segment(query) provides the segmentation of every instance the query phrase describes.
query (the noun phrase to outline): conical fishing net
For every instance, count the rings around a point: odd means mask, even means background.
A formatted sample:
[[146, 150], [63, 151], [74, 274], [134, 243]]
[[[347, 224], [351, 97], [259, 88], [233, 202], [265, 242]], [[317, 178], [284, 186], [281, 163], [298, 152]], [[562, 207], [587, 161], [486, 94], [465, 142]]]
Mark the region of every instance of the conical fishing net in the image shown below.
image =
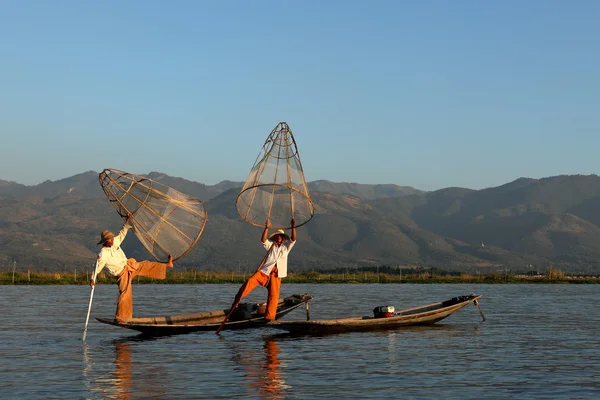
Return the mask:
[[296, 143], [289, 126], [284, 122], [280, 122], [272, 131], [263, 146], [236, 201], [236, 207], [239, 214], [245, 221], [256, 226], [264, 227], [267, 218], [271, 219], [271, 229], [289, 229], [292, 217], [296, 222], [296, 227], [307, 223], [314, 216], [314, 208], [309, 193]]
[[128, 213], [132, 214], [130, 221], [134, 228], [134, 233], [139, 240], [157, 261], [166, 262], [170, 254], [174, 260], [180, 259], [192, 249], [202, 234], [207, 218], [206, 209], [201, 201], [148, 178], [113, 169], [106, 169], [98, 175], [103, 190], [111, 203], [122, 217], [126, 218]]

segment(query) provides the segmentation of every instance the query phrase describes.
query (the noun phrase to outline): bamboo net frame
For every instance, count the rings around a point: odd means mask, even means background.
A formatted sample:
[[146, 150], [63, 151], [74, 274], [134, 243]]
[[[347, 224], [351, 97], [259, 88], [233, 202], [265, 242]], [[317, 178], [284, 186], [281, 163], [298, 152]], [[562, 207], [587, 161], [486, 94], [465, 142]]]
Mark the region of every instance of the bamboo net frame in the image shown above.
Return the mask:
[[290, 128], [286, 122], [279, 122], [271, 132], [265, 142], [250, 172], [240, 193], [236, 199], [236, 209], [243, 220], [255, 226], [264, 227], [266, 219], [270, 219], [272, 229], [289, 229], [291, 219], [295, 218], [297, 227], [305, 224], [314, 216], [314, 208], [307, 186], [296, 142]]
[[109, 201], [123, 219], [130, 213], [132, 214], [130, 221], [134, 228], [134, 233], [141, 243], [157, 261], [166, 262], [170, 254], [174, 260], [180, 259], [192, 249], [201, 236], [207, 220], [207, 213], [204, 205], [200, 200], [182, 193], [163, 184], [141, 176], [114, 169], [104, 169], [99, 175], [99, 182]]

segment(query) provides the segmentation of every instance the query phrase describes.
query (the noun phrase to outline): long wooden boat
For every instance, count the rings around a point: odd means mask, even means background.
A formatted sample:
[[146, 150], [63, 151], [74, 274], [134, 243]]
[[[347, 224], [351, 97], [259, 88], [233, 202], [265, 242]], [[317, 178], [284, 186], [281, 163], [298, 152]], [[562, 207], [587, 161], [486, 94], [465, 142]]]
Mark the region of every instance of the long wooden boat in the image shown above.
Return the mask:
[[[215, 311], [192, 314], [168, 316], [158, 316], [135, 318], [130, 318], [123, 322], [119, 322], [111, 318], [95, 318], [100, 322], [107, 324], [138, 331], [145, 335], [152, 336], [159, 336], [181, 334], [199, 331], [216, 331], [219, 327], [230, 310], [224, 309]], [[269, 322], [264, 317], [265, 303], [241, 303], [221, 329], [246, 329], [264, 326]], [[307, 294], [295, 294], [279, 300], [276, 319], [280, 318], [301, 306], [306, 305], [308, 313], [308, 302], [314, 298]]]
[[356, 331], [365, 331], [391, 329], [408, 326], [433, 324], [449, 316], [470, 303], [474, 303], [477, 307], [483, 320], [485, 320], [477, 301], [482, 295], [471, 294], [464, 296], [455, 297], [449, 300], [389, 313], [385, 316], [369, 316], [335, 319], [328, 319], [301, 321], [275, 321], [268, 323], [269, 327], [281, 329], [292, 333], [305, 334], [323, 334]]

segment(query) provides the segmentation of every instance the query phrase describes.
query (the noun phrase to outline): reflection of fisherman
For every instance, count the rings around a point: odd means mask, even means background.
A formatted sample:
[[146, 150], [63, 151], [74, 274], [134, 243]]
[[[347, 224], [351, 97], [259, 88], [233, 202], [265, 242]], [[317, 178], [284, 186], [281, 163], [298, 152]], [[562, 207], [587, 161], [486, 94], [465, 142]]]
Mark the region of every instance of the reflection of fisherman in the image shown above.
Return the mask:
[[114, 350], [114, 371], [106, 359], [108, 347], [104, 344], [96, 348], [98, 355], [102, 360], [93, 360], [90, 350], [94, 348], [83, 342], [84, 369], [83, 371], [85, 388], [88, 392], [77, 397], [88, 399], [118, 399], [122, 400], [139, 399], [168, 399], [172, 398], [173, 389], [170, 385], [172, 379], [164, 379], [169, 376], [166, 372], [164, 364], [160, 363], [146, 363], [147, 356], [153, 358], [151, 354], [141, 351], [137, 345], [139, 338], [126, 338], [113, 340]]
[[115, 340], [113, 343], [115, 347], [115, 369], [113, 375], [114, 378], [107, 381], [115, 388], [117, 393], [109, 398], [113, 398], [125, 400], [134, 399], [161, 399], [170, 398], [168, 394], [172, 392], [169, 390], [168, 380], [163, 379], [166, 375], [164, 365], [157, 365], [151, 364], [151, 368], [146, 368], [148, 365], [141, 360], [136, 360], [132, 355], [132, 350], [135, 350], [134, 343], [126, 340]]
[[112, 378], [108, 379], [105, 368], [107, 364], [93, 361], [89, 353], [89, 348], [88, 344], [84, 342], [84, 361], [85, 367], [83, 372], [88, 393], [82, 398], [88, 398], [117, 399], [128, 400], [132, 398], [132, 377], [131, 346], [127, 343], [117, 341], [113, 341], [116, 347], [115, 371], [111, 374]]
[[295, 220], [291, 219], [291, 239], [281, 228], [267, 238], [268, 230], [270, 226], [270, 220], [267, 218], [261, 239], [264, 248], [269, 251], [265, 261], [256, 273], [255, 273], [242, 285], [235, 298], [232, 308], [236, 308], [242, 298], [248, 295], [256, 286], [260, 285], [267, 288], [268, 292], [265, 319], [270, 320], [275, 319], [279, 298], [281, 279], [287, 277], [287, 259], [289, 253], [296, 242], [296, 235]]
[[272, 399], [283, 399], [287, 397], [285, 391], [291, 388], [285, 381], [285, 376], [281, 369], [281, 363], [279, 359], [280, 350], [277, 342], [271, 338], [266, 338], [263, 346], [263, 351], [259, 352], [254, 348], [246, 346], [243, 349], [232, 342], [233, 361], [245, 370], [244, 377], [245, 383], [239, 382], [254, 392], [245, 397], [249, 398]]
[[[124, 239], [130, 227], [129, 222], [132, 214], [128, 214], [125, 223], [117, 236], [108, 230], [101, 232], [101, 240], [97, 243], [104, 245], [98, 255], [94, 275], [96, 276], [106, 267], [113, 276], [117, 276], [117, 283], [119, 286], [119, 293], [115, 317], [116, 322], [124, 322], [127, 318], [132, 318], [133, 312], [132, 285], [132, 280], [138, 275], [156, 279], [166, 279], [166, 268], [172, 268], [174, 264], [170, 255], [167, 263], [162, 263], [147, 261], [138, 262], [133, 258], [128, 259], [120, 246]], [[95, 286], [95, 282], [92, 277], [90, 284], [91, 288]]]
[[130, 399], [132, 392], [132, 377], [133, 377], [131, 365], [132, 365], [131, 354], [131, 346], [129, 343], [119, 342], [114, 342], [116, 355], [115, 362], [115, 367], [116, 367], [114, 375], [116, 379], [115, 385], [118, 390], [118, 394], [117, 398], [122, 399]]
[[274, 398], [281, 398], [283, 389], [287, 388], [279, 367], [280, 363], [279, 358], [279, 348], [275, 340], [266, 340], [264, 345], [265, 353], [265, 367], [266, 371], [265, 378], [264, 391]]

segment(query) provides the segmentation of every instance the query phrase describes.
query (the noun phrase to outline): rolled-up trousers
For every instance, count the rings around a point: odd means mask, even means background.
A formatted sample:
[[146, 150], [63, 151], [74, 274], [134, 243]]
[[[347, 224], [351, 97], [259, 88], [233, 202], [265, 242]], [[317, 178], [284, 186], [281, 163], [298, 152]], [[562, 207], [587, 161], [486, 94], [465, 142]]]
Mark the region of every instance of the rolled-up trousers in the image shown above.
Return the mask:
[[259, 270], [248, 279], [242, 286], [235, 297], [234, 304], [238, 304], [242, 298], [246, 296], [256, 287], [260, 285], [267, 288], [268, 292], [266, 311], [264, 318], [268, 320], [275, 320], [279, 298], [281, 282], [281, 278], [278, 277], [277, 267], [274, 267], [270, 274], [271, 275], [266, 275]]
[[129, 258], [125, 267], [122, 272], [118, 275], [117, 282], [119, 289], [119, 293], [116, 310], [115, 319], [122, 320], [132, 318], [133, 311], [132, 280], [137, 276], [143, 276], [155, 279], [166, 279], [166, 264], [157, 262], [145, 261], [139, 262], [132, 258]]

